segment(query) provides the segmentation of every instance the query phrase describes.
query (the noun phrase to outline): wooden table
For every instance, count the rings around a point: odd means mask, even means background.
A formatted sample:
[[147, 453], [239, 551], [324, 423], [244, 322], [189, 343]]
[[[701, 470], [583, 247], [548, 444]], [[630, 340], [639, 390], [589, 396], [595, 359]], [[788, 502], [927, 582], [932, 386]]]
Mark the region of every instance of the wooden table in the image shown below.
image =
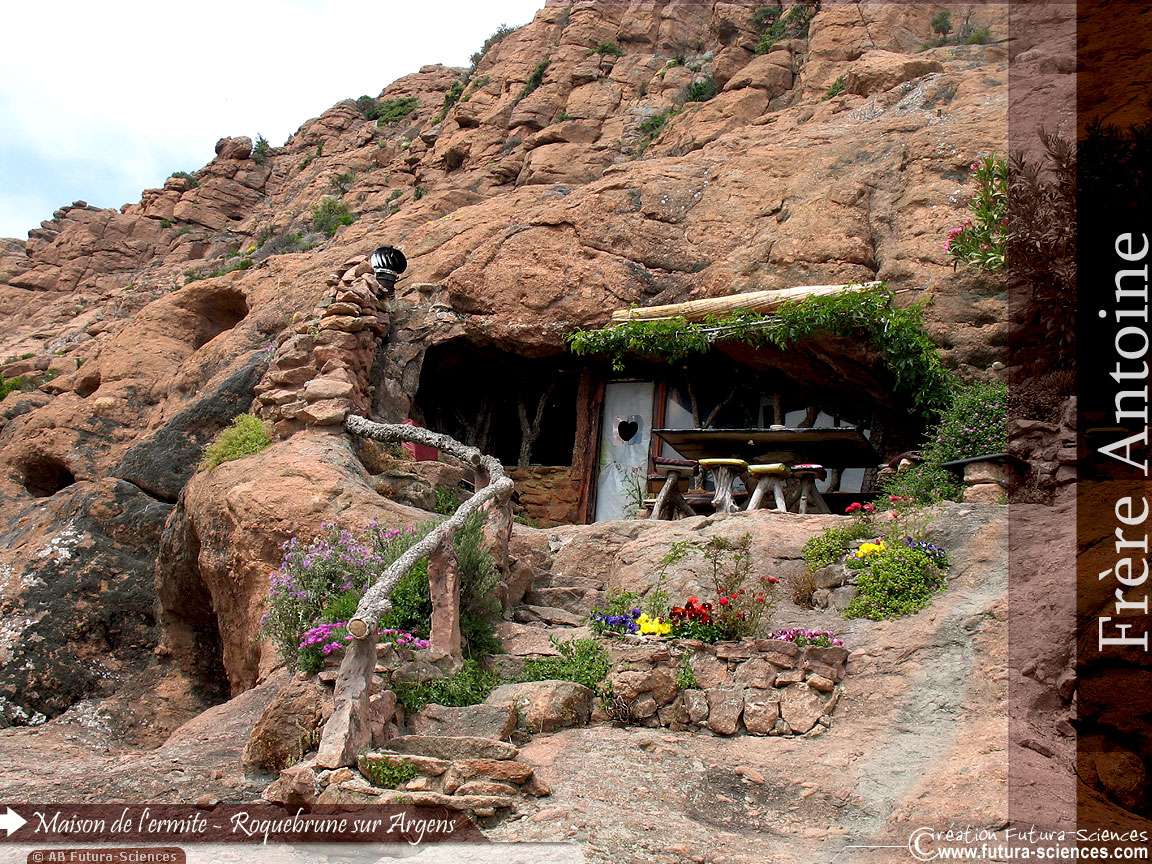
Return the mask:
[[791, 465], [813, 463], [836, 468], [875, 467], [879, 462], [879, 456], [866, 437], [859, 430], [839, 428], [795, 428], [775, 429], [755, 428], [751, 429], [654, 429], [653, 433], [673, 447], [683, 458], [696, 460], [710, 458], [740, 458], [751, 464], [781, 462]]
[[[750, 464], [782, 463], [786, 465], [813, 464], [837, 468], [876, 467], [880, 457], [860, 430], [837, 428], [794, 428], [772, 429], [757, 428], [752, 429], [654, 429], [653, 433], [674, 448], [684, 458], [697, 460], [715, 458], [743, 459]], [[829, 511], [815, 487], [814, 478], [803, 478], [805, 482], [802, 499], [806, 503], [810, 498], [818, 510]]]

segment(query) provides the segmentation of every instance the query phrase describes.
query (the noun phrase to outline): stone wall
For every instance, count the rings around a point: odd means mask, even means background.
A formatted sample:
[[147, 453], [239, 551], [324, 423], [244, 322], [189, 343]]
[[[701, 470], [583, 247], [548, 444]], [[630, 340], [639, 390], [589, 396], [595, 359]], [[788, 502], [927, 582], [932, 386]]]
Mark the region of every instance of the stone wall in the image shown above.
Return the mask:
[[[820, 735], [831, 723], [831, 717], [840, 699], [848, 655], [843, 647], [800, 646], [781, 640], [756, 639], [710, 645], [692, 640], [654, 643], [623, 641], [608, 646], [614, 663], [609, 678], [612, 688], [612, 700], [596, 707], [591, 720], [625, 722], [652, 727], [661, 726], [677, 730], [700, 730], [722, 735]], [[696, 686], [680, 687], [689, 670]]]
[[507, 473], [514, 481], [522, 513], [540, 527], [552, 527], [564, 524], [576, 524], [579, 520], [579, 489], [578, 480], [572, 476], [571, 468], [564, 466], [529, 466], [509, 469]]
[[271, 422], [279, 435], [285, 437], [306, 426], [334, 426], [342, 424], [348, 413], [368, 414], [371, 399], [371, 371], [379, 337], [388, 329], [388, 315], [379, 285], [366, 258], [358, 256], [346, 261], [340, 271], [329, 276], [327, 296], [309, 313], [297, 313], [291, 328], [283, 333], [267, 374], [254, 390], [257, 395], [255, 413]]

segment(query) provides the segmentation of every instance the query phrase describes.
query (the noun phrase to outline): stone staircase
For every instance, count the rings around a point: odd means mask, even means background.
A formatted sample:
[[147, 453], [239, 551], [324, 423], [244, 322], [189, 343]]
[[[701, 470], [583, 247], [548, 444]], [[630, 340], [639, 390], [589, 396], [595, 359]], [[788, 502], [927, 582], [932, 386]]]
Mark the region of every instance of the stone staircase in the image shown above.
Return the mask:
[[[478, 818], [488, 818], [516, 810], [522, 799], [551, 795], [550, 788], [536, 777], [531, 766], [517, 760], [518, 748], [506, 741], [483, 737], [415, 734], [389, 739], [387, 747], [362, 754], [358, 759], [359, 775], [349, 769], [340, 769], [348, 773], [330, 781], [316, 803], [351, 803], [408, 804], [465, 811]], [[370, 778], [384, 776], [393, 769], [415, 771], [415, 776], [392, 789], [373, 785]]]

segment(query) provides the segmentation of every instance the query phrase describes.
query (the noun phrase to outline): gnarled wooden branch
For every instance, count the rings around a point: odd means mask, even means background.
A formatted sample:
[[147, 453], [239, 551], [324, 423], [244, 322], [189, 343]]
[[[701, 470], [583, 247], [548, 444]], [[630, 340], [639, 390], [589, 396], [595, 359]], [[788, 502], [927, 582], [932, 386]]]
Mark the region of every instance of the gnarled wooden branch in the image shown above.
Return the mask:
[[451, 539], [471, 515], [484, 507], [487, 502], [505, 499], [512, 494], [514, 483], [506, 475], [500, 461], [445, 435], [405, 424], [380, 424], [352, 414], [346, 419], [345, 428], [353, 434], [387, 443], [411, 442], [426, 445], [452, 455], [470, 464], [488, 477], [489, 481], [457, 509], [455, 513], [401, 555], [364, 594], [353, 617], [348, 621], [347, 630], [354, 639], [364, 639], [372, 633], [378, 620], [390, 607], [389, 595], [401, 577], [421, 559], [432, 554]]

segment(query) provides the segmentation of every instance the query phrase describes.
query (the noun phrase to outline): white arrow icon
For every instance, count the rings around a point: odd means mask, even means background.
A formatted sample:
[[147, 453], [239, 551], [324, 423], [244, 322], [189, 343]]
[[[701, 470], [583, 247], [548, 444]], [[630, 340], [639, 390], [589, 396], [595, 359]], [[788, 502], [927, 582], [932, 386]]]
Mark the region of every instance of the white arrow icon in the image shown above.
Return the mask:
[[26, 824], [26, 820], [9, 806], [5, 814], [0, 815], [0, 827], [6, 831], [6, 836], [10, 837], [15, 832]]

